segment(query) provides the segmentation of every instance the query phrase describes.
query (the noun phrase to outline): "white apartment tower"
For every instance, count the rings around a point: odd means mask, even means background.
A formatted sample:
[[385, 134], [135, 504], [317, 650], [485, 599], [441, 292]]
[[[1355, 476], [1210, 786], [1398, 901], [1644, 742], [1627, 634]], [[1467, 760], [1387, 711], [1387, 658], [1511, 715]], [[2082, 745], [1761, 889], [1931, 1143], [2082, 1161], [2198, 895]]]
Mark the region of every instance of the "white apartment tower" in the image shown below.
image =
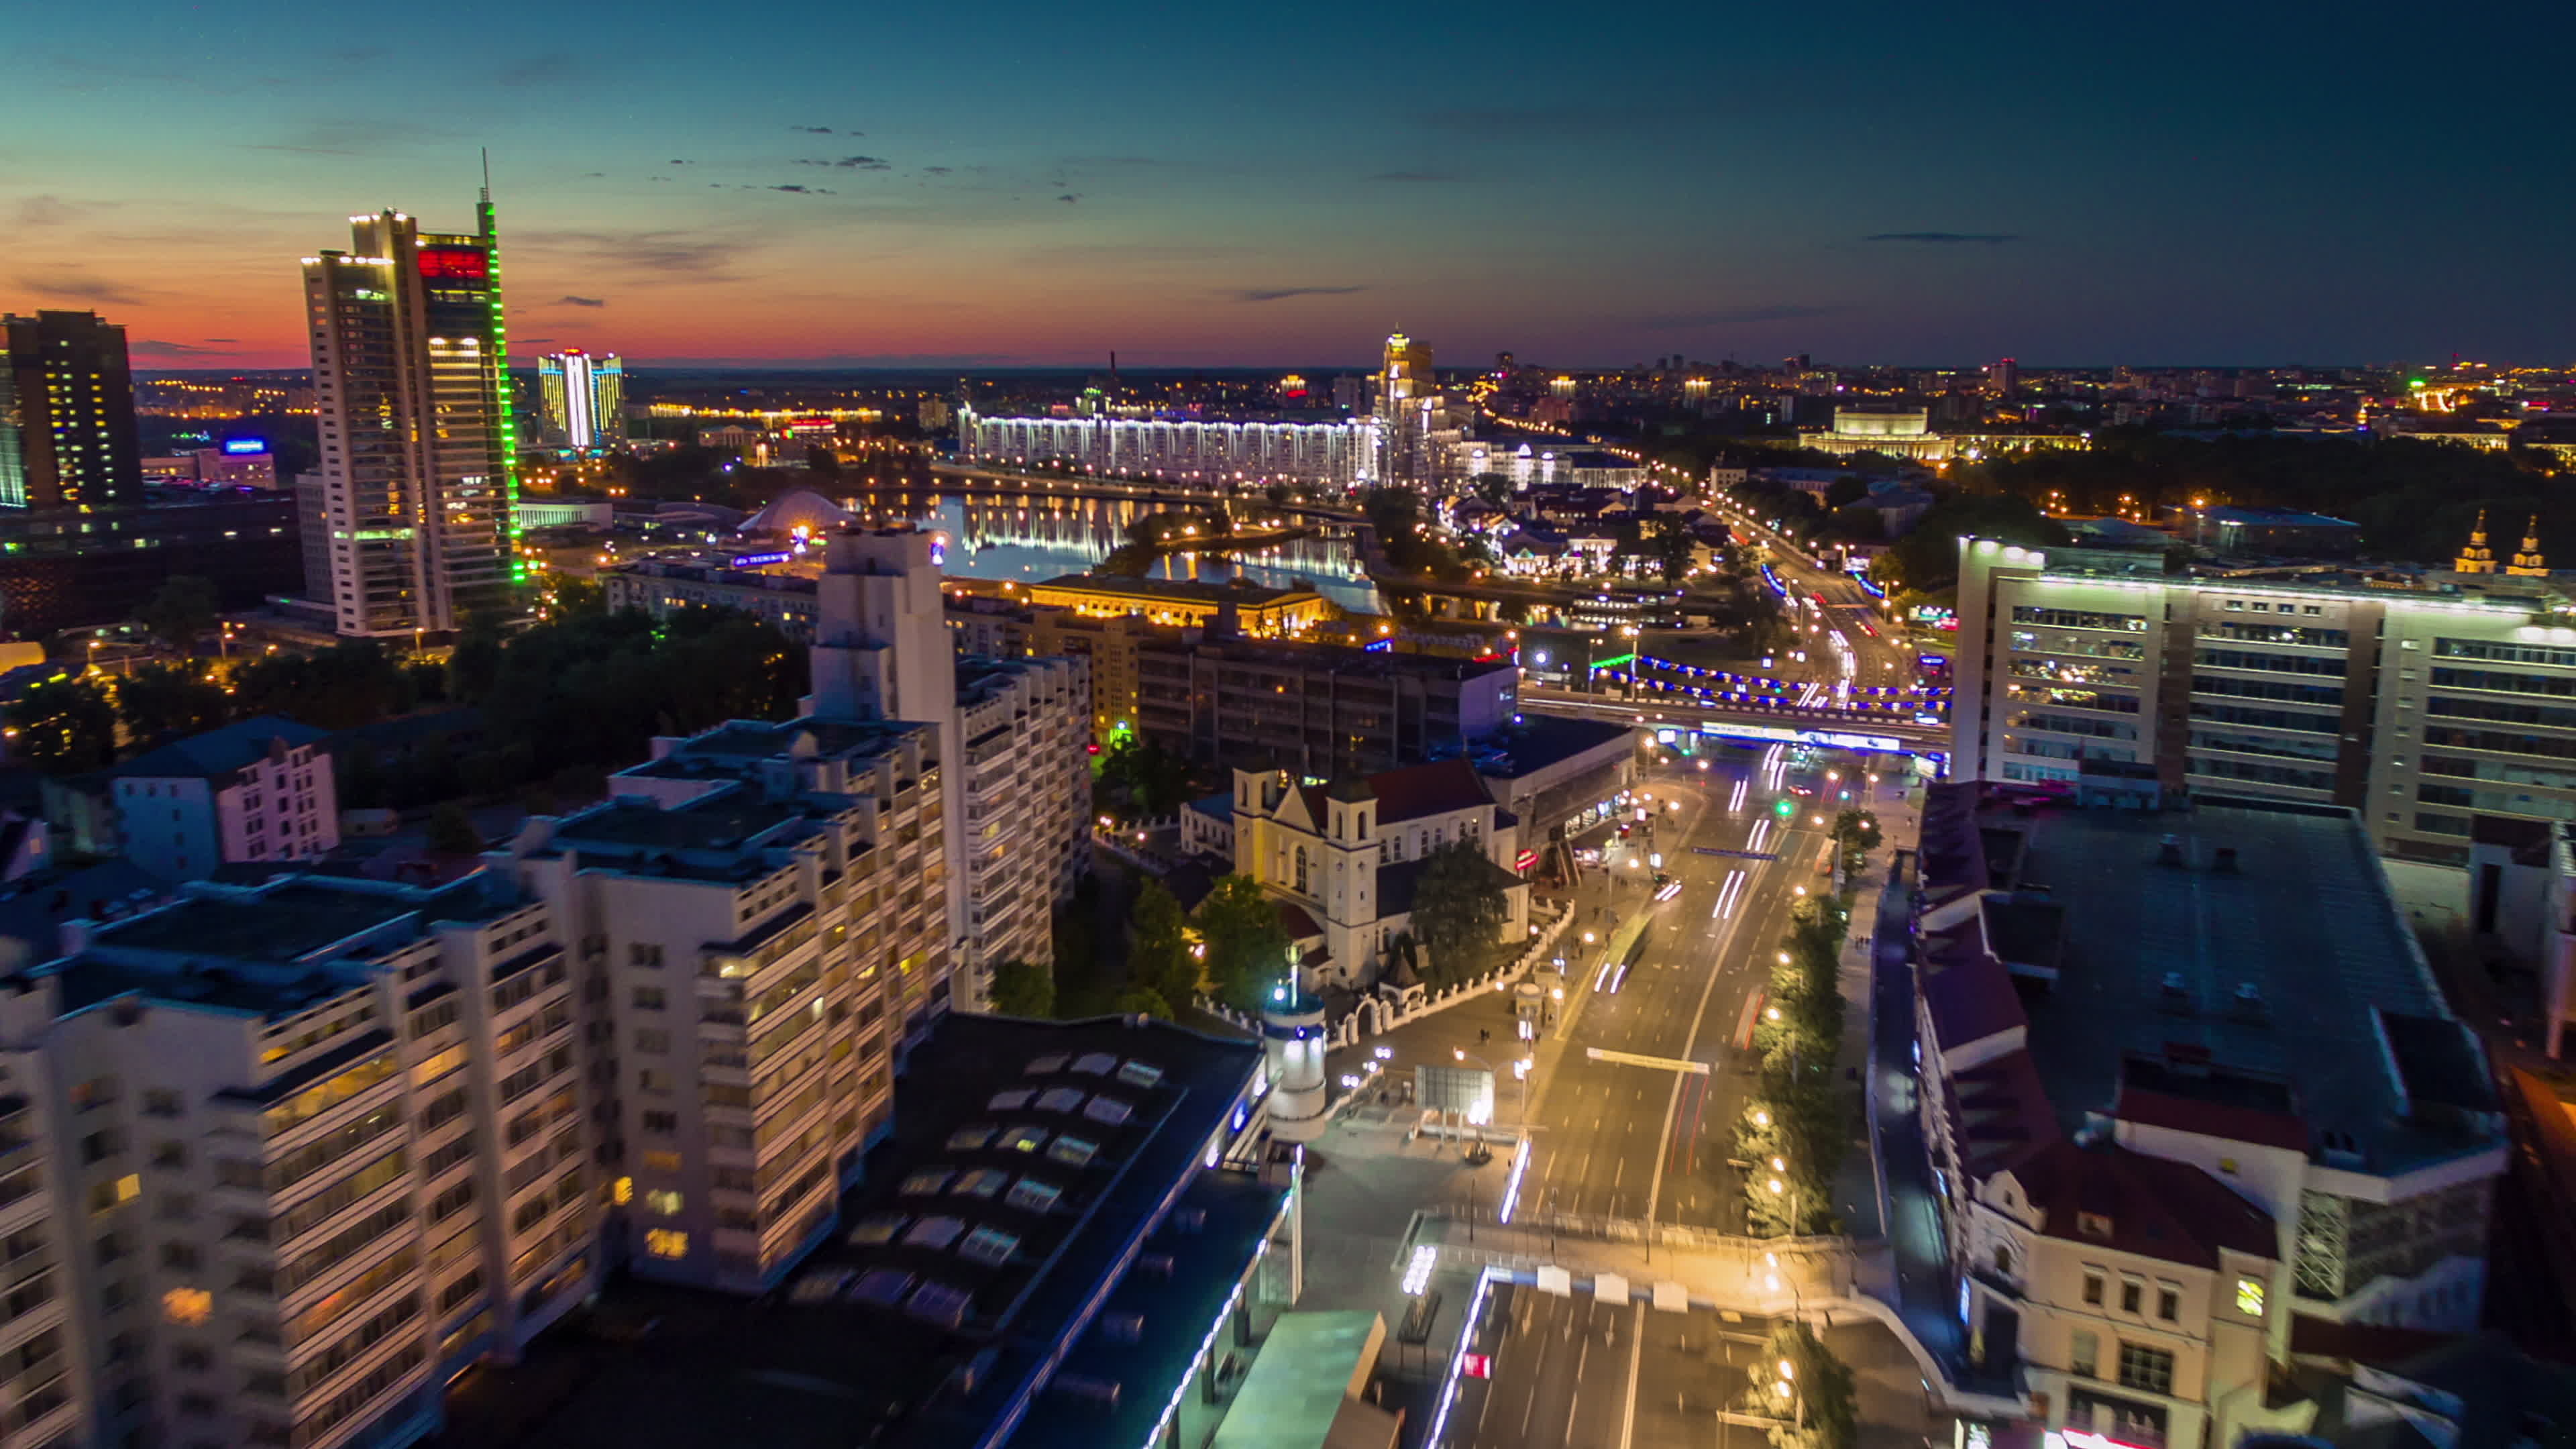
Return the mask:
[[864, 1147], [890, 1124], [892, 1066], [907, 1036], [921, 1035], [946, 1005], [951, 935], [943, 792], [935, 725], [810, 719], [785, 724], [742, 721], [690, 739], [658, 741], [656, 760], [611, 778], [612, 802], [568, 818], [532, 820], [507, 850], [521, 881], [552, 904], [578, 944], [594, 1080], [605, 1086], [603, 1158], [611, 1164], [609, 1243], [645, 1277], [747, 1293], [769, 1288], [830, 1229]]
[[1067, 657], [1007, 660], [970, 656], [957, 662], [956, 710], [963, 753], [963, 852], [959, 858], [965, 927], [951, 993], [960, 1010], [989, 1010], [992, 970], [1001, 962], [1015, 960], [1042, 966], [1051, 963], [1051, 908], [1069, 893], [1085, 852], [1091, 781], [1088, 763], [1090, 692], [1087, 660]]
[[[314, 1449], [409, 1445], [438, 1429], [447, 1379], [482, 1353], [511, 1354], [588, 1293], [596, 1277], [594, 1188], [568, 966], [547, 907], [488, 869], [440, 890], [304, 877], [250, 889], [200, 885], [176, 904], [103, 928], [70, 927], [69, 955], [15, 975], [0, 1014], [10, 1066], [41, 1053], [41, 1082], [17, 1083], [52, 1119], [51, 1209], [63, 1240], [54, 1277], [89, 1395], [79, 1442], [229, 1443]], [[0, 1228], [25, 1213], [0, 1204]]]
[[303, 260], [325, 504], [321, 521], [328, 534], [330, 603], [341, 635], [389, 637], [453, 631], [473, 611], [507, 603], [517, 577], [513, 517], [516, 452], [494, 218], [487, 192], [473, 234], [424, 233], [417, 219], [395, 211], [352, 218], [352, 251], [327, 251]]

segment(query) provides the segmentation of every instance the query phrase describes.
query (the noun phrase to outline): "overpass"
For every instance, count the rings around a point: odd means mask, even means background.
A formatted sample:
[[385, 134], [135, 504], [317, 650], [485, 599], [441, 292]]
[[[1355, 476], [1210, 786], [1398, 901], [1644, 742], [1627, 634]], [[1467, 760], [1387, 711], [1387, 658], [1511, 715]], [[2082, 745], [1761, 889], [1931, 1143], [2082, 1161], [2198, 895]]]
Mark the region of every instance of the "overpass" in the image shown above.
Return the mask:
[[1634, 702], [1537, 687], [1524, 687], [1520, 695], [1521, 711], [1610, 721], [1647, 729], [1675, 729], [1761, 740], [1803, 742], [1846, 748], [1910, 752], [1948, 752], [1951, 734], [1946, 726], [1922, 726], [1909, 718], [1862, 710], [1671, 699]]

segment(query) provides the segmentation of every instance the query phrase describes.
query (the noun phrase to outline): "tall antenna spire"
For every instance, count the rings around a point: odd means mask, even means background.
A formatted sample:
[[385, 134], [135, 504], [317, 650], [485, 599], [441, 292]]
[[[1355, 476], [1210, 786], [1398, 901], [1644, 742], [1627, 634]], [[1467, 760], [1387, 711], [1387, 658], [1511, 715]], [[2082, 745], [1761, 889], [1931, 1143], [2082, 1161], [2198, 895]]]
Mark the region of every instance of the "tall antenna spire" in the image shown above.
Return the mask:
[[488, 205], [491, 199], [491, 185], [488, 147], [480, 148], [482, 179], [480, 200]]

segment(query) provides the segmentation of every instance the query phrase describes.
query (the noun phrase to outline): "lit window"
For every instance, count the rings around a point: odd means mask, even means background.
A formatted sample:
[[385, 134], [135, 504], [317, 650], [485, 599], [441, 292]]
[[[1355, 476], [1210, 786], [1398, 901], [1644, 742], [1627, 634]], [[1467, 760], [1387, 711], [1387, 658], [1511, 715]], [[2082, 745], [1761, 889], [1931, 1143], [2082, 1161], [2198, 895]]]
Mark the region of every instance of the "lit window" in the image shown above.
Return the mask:
[[621, 1176], [614, 1180], [612, 1195], [614, 1203], [623, 1206], [632, 1202], [634, 1195], [634, 1179], [630, 1176]]
[[645, 1193], [645, 1201], [649, 1211], [659, 1217], [671, 1217], [679, 1215], [683, 1209], [684, 1199], [680, 1192], [672, 1190], [658, 1190]]
[[169, 1290], [164, 1295], [164, 1314], [172, 1323], [184, 1325], [202, 1324], [211, 1316], [212, 1294], [206, 1290], [182, 1287]]
[[685, 1257], [688, 1251], [688, 1234], [682, 1231], [666, 1229], [653, 1229], [645, 1234], [645, 1243], [648, 1253], [658, 1258], [677, 1259]]
[[2235, 1298], [2237, 1311], [2241, 1314], [2252, 1317], [2261, 1317], [2264, 1313], [2266, 1285], [2261, 1279], [2250, 1277], [2239, 1277], [2236, 1283]]

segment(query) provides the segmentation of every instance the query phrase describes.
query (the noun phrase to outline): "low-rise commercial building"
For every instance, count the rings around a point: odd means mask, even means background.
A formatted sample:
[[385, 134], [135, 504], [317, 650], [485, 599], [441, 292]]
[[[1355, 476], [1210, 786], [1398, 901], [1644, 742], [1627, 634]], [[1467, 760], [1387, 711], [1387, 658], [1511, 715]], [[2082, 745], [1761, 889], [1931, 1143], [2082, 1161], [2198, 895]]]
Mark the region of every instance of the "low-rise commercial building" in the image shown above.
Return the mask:
[[2039, 1425], [2185, 1449], [2228, 1444], [2262, 1417], [2267, 1385], [2291, 1353], [2294, 1320], [2461, 1332], [2479, 1322], [2492, 1191], [2508, 1165], [2501, 1111], [2477, 1037], [2449, 1011], [2353, 812], [2283, 801], [2199, 796], [2189, 810], [2163, 809], [2153, 792], [2112, 809], [1982, 805], [1980, 785], [1930, 786], [1923, 815], [1917, 1003], [1923, 1129], [1962, 1310], [1990, 1372], [2008, 1378]]
[[1036, 605], [1062, 607], [1091, 617], [1138, 617], [1152, 624], [1183, 627], [1214, 627], [1248, 637], [1295, 637], [1324, 621], [1329, 607], [1321, 595], [1306, 589], [1275, 589], [1240, 583], [1221, 585], [1182, 580], [1130, 579], [1091, 574], [1067, 575], [1026, 587], [1027, 598]]
[[1302, 775], [1320, 778], [1364, 773], [1424, 762], [1501, 732], [1518, 710], [1518, 670], [1507, 661], [1379, 652], [1361, 648], [1209, 636], [1139, 643], [1136, 652], [1139, 732], [1202, 764], [1272, 759]]
[[120, 853], [145, 870], [170, 881], [207, 877], [223, 864], [256, 861], [289, 861], [319, 857], [337, 847], [340, 837], [335, 774], [325, 732], [278, 716], [258, 716], [167, 744], [105, 772], [117, 823]]
[[[565, 1449], [670, 1449], [720, 1440], [789, 1449], [957, 1449], [1075, 1449], [1171, 1443], [1183, 1402], [1299, 1292], [1298, 1158], [1267, 1145], [1263, 1048], [1136, 1016], [1061, 1023], [962, 1015], [945, 1018], [907, 1063], [903, 1113], [873, 1180], [850, 1200], [848, 1228], [775, 1297], [737, 1305], [643, 1297], [635, 1307], [681, 1325], [599, 1358], [599, 1371], [524, 1433]], [[492, 1378], [504, 1396], [520, 1391], [519, 1375], [499, 1369]]]

